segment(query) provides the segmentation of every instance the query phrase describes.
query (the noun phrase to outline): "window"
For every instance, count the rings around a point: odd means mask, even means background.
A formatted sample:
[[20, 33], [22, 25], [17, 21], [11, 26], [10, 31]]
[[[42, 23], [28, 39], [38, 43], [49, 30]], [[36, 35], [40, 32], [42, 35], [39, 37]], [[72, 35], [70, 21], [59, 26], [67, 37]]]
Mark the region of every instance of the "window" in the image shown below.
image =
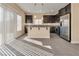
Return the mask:
[[21, 31], [22, 29], [22, 17], [19, 15], [17, 15], [17, 31]]

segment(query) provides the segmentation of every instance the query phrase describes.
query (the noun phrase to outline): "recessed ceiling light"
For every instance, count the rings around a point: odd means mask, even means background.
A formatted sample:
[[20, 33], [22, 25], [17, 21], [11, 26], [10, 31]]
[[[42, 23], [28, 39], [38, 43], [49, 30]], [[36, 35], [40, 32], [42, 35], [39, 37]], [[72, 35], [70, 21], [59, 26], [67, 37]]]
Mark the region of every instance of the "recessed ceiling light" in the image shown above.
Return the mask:
[[36, 15], [34, 15], [34, 18], [36, 18]]

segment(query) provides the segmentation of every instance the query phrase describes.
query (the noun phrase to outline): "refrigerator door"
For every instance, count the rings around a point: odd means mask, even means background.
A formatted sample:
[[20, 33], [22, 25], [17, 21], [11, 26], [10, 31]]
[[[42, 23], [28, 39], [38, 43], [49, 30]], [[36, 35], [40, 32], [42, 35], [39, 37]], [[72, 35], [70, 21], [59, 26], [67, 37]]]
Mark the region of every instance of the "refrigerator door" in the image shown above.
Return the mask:
[[60, 17], [60, 20], [62, 24], [62, 26], [60, 26], [60, 36], [69, 41], [70, 40], [69, 37], [69, 25], [70, 15], [68, 14], [65, 15]]

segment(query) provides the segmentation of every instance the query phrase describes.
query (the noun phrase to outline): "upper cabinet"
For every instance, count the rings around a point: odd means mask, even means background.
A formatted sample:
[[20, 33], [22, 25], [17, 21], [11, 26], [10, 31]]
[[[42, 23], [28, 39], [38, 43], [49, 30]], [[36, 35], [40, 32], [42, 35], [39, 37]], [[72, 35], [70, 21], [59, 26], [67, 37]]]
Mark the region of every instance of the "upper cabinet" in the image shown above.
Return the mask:
[[25, 23], [32, 23], [33, 21], [33, 16], [31, 15], [25, 15]]
[[71, 13], [71, 4], [69, 4], [65, 7], [66, 9], [65, 8], [66, 13]]
[[56, 18], [58, 18], [58, 15], [44, 15], [43, 18], [43, 22], [46, 23], [54, 23], [59, 21], [60, 20]]
[[43, 22], [46, 23], [52, 23], [54, 19], [54, 16], [50, 15], [44, 15], [43, 18]]
[[71, 13], [71, 4], [69, 4], [63, 8], [59, 10], [59, 15], [61, 16], [68, 13]]

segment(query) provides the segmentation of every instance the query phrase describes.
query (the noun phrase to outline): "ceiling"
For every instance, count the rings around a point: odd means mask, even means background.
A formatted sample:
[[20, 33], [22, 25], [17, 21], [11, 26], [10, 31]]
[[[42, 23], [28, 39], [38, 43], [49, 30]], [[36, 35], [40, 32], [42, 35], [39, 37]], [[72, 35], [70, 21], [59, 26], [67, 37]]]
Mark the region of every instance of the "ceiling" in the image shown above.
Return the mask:
[[58, 10], [66, 6], [68, 3], [18, 3], [17, 5], [27, 13], [25, 14], [45, 14], [54, 15], [58, 13]]

